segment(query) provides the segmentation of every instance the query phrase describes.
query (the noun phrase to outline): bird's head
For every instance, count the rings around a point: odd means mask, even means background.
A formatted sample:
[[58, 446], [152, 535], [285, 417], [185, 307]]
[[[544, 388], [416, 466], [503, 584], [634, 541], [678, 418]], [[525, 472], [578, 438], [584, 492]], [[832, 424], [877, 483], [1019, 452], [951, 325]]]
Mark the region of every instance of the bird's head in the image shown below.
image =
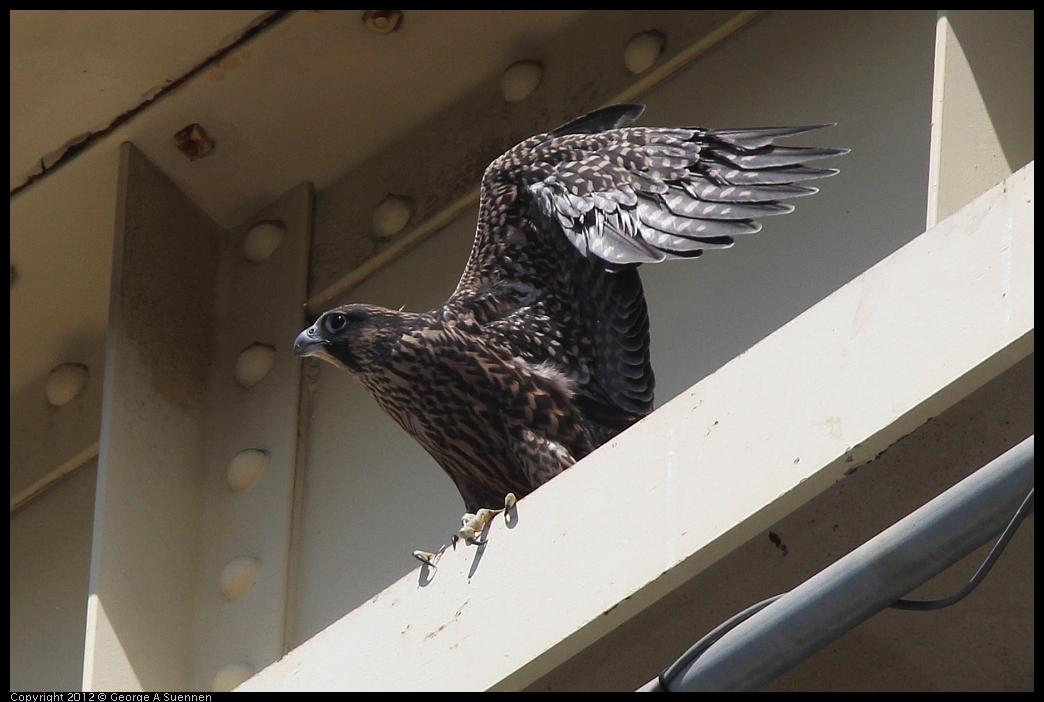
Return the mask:
[[316, 356], [353, 373], [374, 372], [383, 366], [393, 346], [402, 335], [407, 317], [415, 316], [370, 305], [352, 304], [332, 309], [321, 315], [312, 326], [300, 333], [294, 344], [294, 354], [300, 357]]

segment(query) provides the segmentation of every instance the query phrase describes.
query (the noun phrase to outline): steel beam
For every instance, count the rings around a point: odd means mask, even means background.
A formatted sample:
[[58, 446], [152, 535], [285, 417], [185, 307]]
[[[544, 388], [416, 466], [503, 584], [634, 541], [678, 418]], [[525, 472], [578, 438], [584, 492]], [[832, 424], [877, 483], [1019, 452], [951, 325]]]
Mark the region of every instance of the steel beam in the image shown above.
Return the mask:
[[[1003, 531], [1034, 485], [1034, 439], [1033, 435], [734, 628], [711, 646], [706, 652], [667, 681], [672, 691], [733, 691], [756, 690], [840, 636], [892, 604], [978, 548]], [[653, 680], [642, 690], [660, 691], [659, 680]]]

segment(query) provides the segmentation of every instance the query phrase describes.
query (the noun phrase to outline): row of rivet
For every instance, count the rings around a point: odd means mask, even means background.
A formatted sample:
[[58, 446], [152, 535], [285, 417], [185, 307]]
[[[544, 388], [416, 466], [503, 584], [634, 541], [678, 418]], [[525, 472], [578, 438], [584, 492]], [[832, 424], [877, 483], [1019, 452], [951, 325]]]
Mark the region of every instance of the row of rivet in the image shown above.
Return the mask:
[[[373, 229], [381, 238], [391, 238], [404, 231], [414, 214], [415, 200], [407, 196], [389, 193], [375, 208], [372, 218]], [[501, 76], [501, 88], [504, 99], [511, 103], [521, 102], [534, 92], [543, 78], [544, 68], [540, 62], [529, 60], [521, 60], [510, 65]], [[624, 63], [629, 72], [635, 75], [643, 73], [653, 66], [664, 48], [665, 37], [657, 31], [643, 31], [632, 36], [624, 50]]]
[[[372, 218], [373, 229], [381, 238], [391, 238], [402, 232], [410, 222], [415, 208], [414, 198], [390, 193], [375, 208]], [[523, 101], [537, 89], [543, 77], [544, 67], [538, 61], [522, 60], [511, 64], [502, 75], [501, 88], [504, 99], [512, 103]], [[265, 473], [269, 460], [269, 453], [261, 449], [244, 449], [233, 458], [227, 469], [227, 482], [232, 492], [241, 493], [253, 487]], [[275, 362], [275, 348], [256, 341], [240, 353], [235, 364], [235, 378], [238, 385], [248, 389], [267, 375]], [[260, 575], [261, 561], [255, 557], [245, 556], [234, 559], [225, 566], [220, 577], [220, 588], [226, 600], [233, 601], [241, 597], [253, 587]], [[657, 31], [646, 31], [633, 35], [624, 50], [624, 63], [629, 72], [636, 75], [644, 72], [653, 66], [664, 48], [664, 36]], [[244, 244], [244, 253], [249, 262], [258, 263], [267, 259], [278, 247], [285, 230], [281, 222], [265, 221], [254, 225], [248, 232]], [[215, 691], [231, 690], [254, 674], [255, 670], [250, 664], [236, 663], [224, 666], [214, 678], [213, 687]], [[401, 25], [401, 11], [367, 11], [363, 22], [372, 30], [382, 34], [396, 31]], [[76, 367], [61, 371], [67, 385], [81, 368], [85, 383], [86, 368], [75, 364], [62, 364]], [[64, 397], [69, 392], [56, 390], [55, 397]]]
[[[267, 450], [249, 447], [237, 453], [228, 464], [226, 471], [227, 484], [232, 493], [241, 494], [253, 488], [267, 472], [271, 456]], [[253, 556], [241, 556], [230, 561], [223, 568], [219, 578], [219, 587], [224, 598], [230, 602], [237, 600], [251, 590], [261, 576], [262, 560]], [[270, 372], [275, 363], [276, 349], [269, 344], [254, 342], [239, 353], [234, 365], [234, 378], [238, 386], [245, 389], [257, 384]], [[252, 226], [246, 234], [243, 246], [244, 257], [251, 263], [261, 263], [268, 259], [279, 246], [285, 233], [285, 224], [277, 221], [261, 221]], [[214, 691], [230, 691], [257, 672], [249, 663], [231, 663], [221, 668], [214, 677], [212, 687]]]
[[[60, 408], [82, 393], [88, 378], [88, 366], [77, 363], [61, 363], [50, 372], [45, 385], [45, 390], [49, 405]], [[246, 449], [238, 453], [227, 466], [226, 478], [230, 489], [236, 493], [246, 492], [259, 482], [268, 467], [269, 453], [262, 449]], [[234, 375], [238, 386], [249, 388], [264, 378], [275, 364], [275, 349], [269, 344], [253, 343], [240, 353], [235, 363]], [[219, 581], [220, 591], [229, 602], [241, 597], [253, 587], [260, 575], [261, 561], [255, 557], [245, 556], [234, 559], [223, 568]], [[244, 255], [251, 263], [259, 263], [270, 257], [278, 247], [285, 232], [285, 227], [281, 222], [265, 221], [257, 224], [248, 231], [244, 243]], [[229, 691], [254, 674], [254, 667], [243, 662], [225, 665], [215, 676], [212, 687], [216, 691]]]
[[[414, 199], [403, 195], [389, 194], [375, 208], [372, 219], [373, 230], [382, 238], [391, 238], [402, 232], [411, 220], [415, 207]], [[501, 79], [501, 90], [505, 101], [512, 103], [521, 102], [534, 92], [543, 78], [544, 68], [540, 62], [532, 60], [522, 60], [512, 63], [504, 72]], [[623, 56], [625, 68], [634, 75], [641, 74], [653, 66], [664, 48], [665, 36], [658, 31], [650, 30], [634, 34], [626, 45]], [[214, 149], [214, 141], [202, 126], [194, 123], [187, 126], [175, 134], [174, 139], [178, 148], [192, 160], [204, 157]], [[371, 11], [364, 12], [363, 24], [372, 31], [382, 34], [395, 33], [402, 25], [402, 11]], [[263, 247], [271, 235], [271, 231], [262, 230], [256, 234], [257, 243]], [[249, 234], [247, 260], [255, 261], [262, 260], [268, 254], [253, 252], [249, 248]], [[277, 223], [266, 222], [255, 227], [271, 226]], [[253, 257], [261, 254], [261, 259]]]

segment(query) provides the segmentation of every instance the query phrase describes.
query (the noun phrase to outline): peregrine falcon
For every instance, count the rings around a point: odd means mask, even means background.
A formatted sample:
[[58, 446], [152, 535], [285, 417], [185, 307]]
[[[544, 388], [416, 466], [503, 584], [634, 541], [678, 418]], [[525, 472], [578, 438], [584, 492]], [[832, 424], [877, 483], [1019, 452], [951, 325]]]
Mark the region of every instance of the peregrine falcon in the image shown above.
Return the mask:
[[527, 138], [491, 163], [483, 173], [477, 230], [469, 259], [455, 291], [444, 304], [420, 314], [355, 303], [326, 311], [295, 340], [297, 356], [317, 356], [355, 375], [390, 416], [435, 458], [456, 485], [469, 512], [501, 507], [507, 494], [527, 495], [653, 410], [654, 375], [650, 362], [649, 319], [637, 265], [698, 256], [705, 250], [732, 247], [735, 237], [760, 230], [753, 218], [790, 212], [794, 207], [780, 201], [817, 192], [800, 182], [834, 175], [838, 170], [805, 166], [805, 162], [846, 153], [846, 149], [786, 147], [772, 142], [824, 126], [715, 130], [696, 128], [629, 127], [644, 109], [639, 105], [615, 105], [584, 115], [552, 131]]

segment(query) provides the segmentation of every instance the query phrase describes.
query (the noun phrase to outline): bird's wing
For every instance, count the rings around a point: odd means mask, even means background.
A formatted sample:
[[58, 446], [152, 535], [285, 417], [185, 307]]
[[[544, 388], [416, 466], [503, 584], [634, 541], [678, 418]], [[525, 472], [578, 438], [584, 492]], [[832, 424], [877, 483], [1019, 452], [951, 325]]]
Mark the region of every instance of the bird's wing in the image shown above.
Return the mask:
[[[637, 264], [697, 256], [705, 249], [730, 247], [736, 236], [759, 231], [758, 217], [790, 212], [794, 207], [782, 201], [817, 192], [801, 182], [837, 174], [835, 169], [808, 167], [805, 162], [845, 153], [845, 149], [777, 146], [773, 140], [800, 134], [828, 125], [727, 130], [627, 127], [643, 110], [637, 104], [607, 107], [572, 121], [553, 131], [527, 139], [493, 162], [483, 176], [478, 230], [469, 261], [452, 301], [505, 291], [521, 300], [546, 294], [572, 297], [556, 308], [604, 347], [597, 354], [613, 356], [612, 363], [596, 368], [571, 369], [582, 378], [588, 369], [595, 399], [629, 411], [651, 408], [651, 372], [648, 368], [648, 324], [641, 287], [633, 268]], [[574, 257], [563, 253], [562, 245], [578, 254]], [[549, 257], [567, 260], [549, 264]]]
[[[781, 201], [818, 192], [816, 188], [798, 183], [837, 174], [837, 169], [808, 167], [806, 162], [846, 153], [847, 149], [777, 146], [773, 141], [830, 125], [721, 130], [694, 128], [626, 128], [642, 111], [641, 105], [621, 105], [605, 108], [579, 118], [551, 132], [525, 140], [492, 163], [484, 175], [482, 210], [505, 208], [504, 199], [530, 200], [549, 223], [555, 223], [580, 253], [601, 259], [614, 267], [699, 255], [705, 249], [730, 247], [736, 236], [759, 231], [755, 218], [791, 212], [794, 206]], [[468, 287], [474, 276], [482, 276], [483, 263], [497, 255], [497, 232], [488, 230], [477, 241], [461, 284]], [[504, 189], [512, 191], [502, 199]]]
[[780, 201], [817, 192], [815, 188], [796, 183], [837, 174], [837, 169], [810, 168], [804, 162], [841, 154], [845, 150], [778, 146], [772, 140], [799, 134], [827, 125], [805, 127], [726, 130], [636, 128], [615, 130], [593, 135], [566, 135], [551, 139], [545, 148], [560, 142], [571, 145], [568, 155], [551, 163], [546, 160], [535, 166], [543, 178], [526, 185], [547, 218], [556, 220], [569, 240], [583, 254], [590, 254], [614, 265], [638, 264], [699, 255], [704, 250], [732, 246], [735, 236], [757, 232], [762, 227], [753, 218], [790, 212], [794, 207]]

